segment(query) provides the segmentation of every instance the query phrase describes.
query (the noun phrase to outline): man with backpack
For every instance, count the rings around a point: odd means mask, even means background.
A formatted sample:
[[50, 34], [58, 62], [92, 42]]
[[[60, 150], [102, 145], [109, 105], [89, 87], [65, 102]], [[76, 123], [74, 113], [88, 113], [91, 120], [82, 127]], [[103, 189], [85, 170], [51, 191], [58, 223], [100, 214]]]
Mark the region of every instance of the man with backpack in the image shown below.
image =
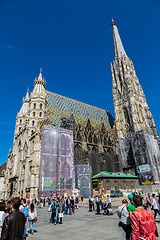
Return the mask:
[[26, 199], [22, 199], [21, 203], [22, 201], [22, 203], [20, 207], [20, 211], [24, 214], [26, 220], [24, 228], [23, 240], [27, 239], [26, 238], [26, 228], [27, 220], [29, 212], [28, 207], [26, 203]]

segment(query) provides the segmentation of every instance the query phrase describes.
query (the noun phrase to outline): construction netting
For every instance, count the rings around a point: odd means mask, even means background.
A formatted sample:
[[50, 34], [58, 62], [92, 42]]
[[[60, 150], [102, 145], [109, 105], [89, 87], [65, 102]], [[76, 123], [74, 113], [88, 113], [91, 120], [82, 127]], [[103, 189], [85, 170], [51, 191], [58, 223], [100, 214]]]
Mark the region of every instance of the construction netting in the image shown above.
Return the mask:
[[40, 166], [40, 189], [41, 193], [48, 191], [59, 191], [72, 190], [74, 187], [75, 174], [74, 171], [74, 159], [73, 136], [73, 131], [61, 128], [56, 127], [51, 125], [44, 125], [42, 129], [41, 143]]

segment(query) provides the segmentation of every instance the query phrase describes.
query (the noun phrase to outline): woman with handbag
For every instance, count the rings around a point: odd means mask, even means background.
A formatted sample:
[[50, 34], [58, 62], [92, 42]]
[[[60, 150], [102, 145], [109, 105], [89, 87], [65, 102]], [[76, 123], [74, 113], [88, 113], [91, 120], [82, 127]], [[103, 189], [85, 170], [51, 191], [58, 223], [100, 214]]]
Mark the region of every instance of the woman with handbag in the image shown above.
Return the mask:
[[33, 203], [30, 204], [29, 213], [29, 218], [30, 228], [30, 232], [33, 236], [33, 223], [37, 221], [37, 213], [36, 208]]
[[119, 223], [119, 227], [123, 227], [122, 228], [124, 231], [126, 235], [126, 240], [129, 240], [131, 235], [131, 225], [130, 221], [129, 214], [127, 207], [128, 207], [128, 203], [126, 199], [125, 199], [123, 200], [122, 201], [122, 205], [118, 208], [118, 212], [117, 213], [120, 220]]

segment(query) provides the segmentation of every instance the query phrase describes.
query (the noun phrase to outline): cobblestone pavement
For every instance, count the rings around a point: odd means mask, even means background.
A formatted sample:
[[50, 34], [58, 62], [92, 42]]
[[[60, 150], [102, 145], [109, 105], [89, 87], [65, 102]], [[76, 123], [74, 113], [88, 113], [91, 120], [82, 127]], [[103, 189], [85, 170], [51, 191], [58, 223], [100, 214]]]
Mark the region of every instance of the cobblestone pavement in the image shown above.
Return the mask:
[[[52, 239], [60, 240], [70, 239], [71, 240], [77, 240], [81, 239], [88, 240], [98, 239], [105, 240], [124, 240], [125, 236], [123, 230], [117, 226], [119, 221], [116, 212], [117, 208], [121, 203], [121, 198], [117, 198], [112, 200], [113, 210], [113, 215], [109, 216], [103, 215], [97, 215], [93, 212], [88, 212], [88, 201], [87, 199], [82, 203], [79, 204], [80, 208], [71, 216], [66, 214], [63, 219], [63, 224], [54, 225], [48, 222], [50, 215], [47, 211], [47, 207], [42, 209], [38, 209], [38, 222], [34, 225], [34, 229], [38, 232], [35, 232], [33, 236], [29, 234], [27, 240], [54, 240]], [[157, 225], [160, 233], [160, 223], [158, 218]]]

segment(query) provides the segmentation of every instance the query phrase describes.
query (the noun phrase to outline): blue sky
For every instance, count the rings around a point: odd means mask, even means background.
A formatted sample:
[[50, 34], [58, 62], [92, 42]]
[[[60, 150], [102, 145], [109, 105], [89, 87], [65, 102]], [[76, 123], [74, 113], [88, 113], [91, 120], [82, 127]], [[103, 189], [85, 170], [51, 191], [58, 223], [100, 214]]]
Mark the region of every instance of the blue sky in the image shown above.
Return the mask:
[[0, 164], [4, 163], [7, 159], [8, 150], [12, 146], [16, 115], [20, 108], [28, 87], [32, 91], [34, 78], [38, 76], [40, 67], [43, 67], [43, 74], [47, 83], [46, 89], [48, 90], [107, 110], [114, 114], [112, 95], [112, 82], [110, 68], [110, 63], [114, 58], [111, 18], [113, 17], [119, 30], [122, 41], [127, 54], [133, 61], [137, 75], [144, 91], [148, 103], [159, 131], [160, 133], [160, 109], [159, 105], [160, 99], [160, 46], [160, 0], [122, 1], [112, 0], [48, 0], [44, 1], [40, 0], [0, 0], [0, 69], [1, 89], [0, 100], [1, 104], [0, 133]]

